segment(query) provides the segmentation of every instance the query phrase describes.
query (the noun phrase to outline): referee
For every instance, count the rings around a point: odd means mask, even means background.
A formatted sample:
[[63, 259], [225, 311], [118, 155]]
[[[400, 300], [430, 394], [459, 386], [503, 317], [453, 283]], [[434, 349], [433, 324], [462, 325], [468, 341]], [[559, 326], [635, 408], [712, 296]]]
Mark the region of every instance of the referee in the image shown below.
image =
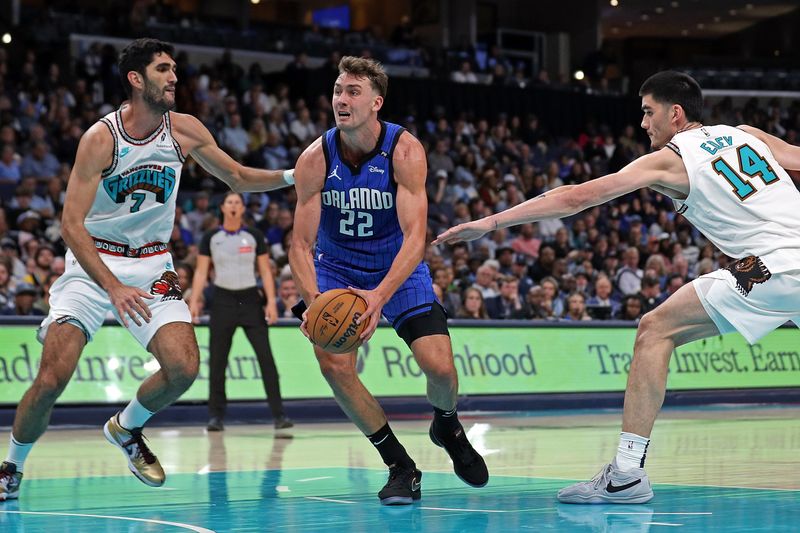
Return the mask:
[[[245, 209], [242, 197], [239, 193], [231, 191], [226, 194], [221, 206], [223, 225], [205, 233], [200, 244], [190, 301], [190, 310], [196, 324], [202, 312], [202, 296], [212, 259], [215, 267], [214, 292], [210, 310], [209, 413], [210, 418], [207, 427], [208, 431], [222, 431], [227, 400], [225, 389], [226, 370], [233, 336], [237, 327], [242, 326], [257, 357], [264, 386], [276, 429], [292, 428], [292, 423], [284, 414], [277, 371], [269, 344], [267, 323], [274, 324], [278, 317], [273, 277], [270, 269], [268, 252], [264, 235], [260, 230], [244, 226], [242, 220]], [[256, 286], [255, 269], [257, 265], [267, 299], [266, 305]]]

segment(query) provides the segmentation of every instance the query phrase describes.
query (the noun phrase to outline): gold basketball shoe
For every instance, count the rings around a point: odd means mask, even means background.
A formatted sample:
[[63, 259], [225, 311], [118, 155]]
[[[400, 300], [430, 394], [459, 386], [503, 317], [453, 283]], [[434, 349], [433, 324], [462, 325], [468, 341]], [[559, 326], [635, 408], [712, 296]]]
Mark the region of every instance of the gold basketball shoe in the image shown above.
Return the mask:
[[141, 481], [147, 485], [154, 487], [162, 486], [165, 481], [165, 473], [158, 460], [145, 443], [141, 428], [127, 430], [120, 425], [118, 420], [119, 412], [108, 420], [103, 429], [106, 439], [121, 450], [127, 459], [130, 471]]

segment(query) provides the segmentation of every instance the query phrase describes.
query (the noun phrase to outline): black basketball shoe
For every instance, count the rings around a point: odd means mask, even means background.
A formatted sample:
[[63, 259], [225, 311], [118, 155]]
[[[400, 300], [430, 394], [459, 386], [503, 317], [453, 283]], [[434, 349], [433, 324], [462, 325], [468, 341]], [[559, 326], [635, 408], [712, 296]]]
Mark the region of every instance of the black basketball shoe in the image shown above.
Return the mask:
[[455, 431], [451, 433], [437, 430], [434, 420], [430, 425], [429, 436], [434, 444], [445, 449], [452, 461], [456, 475], [464, 482], [474, 487], [483, 487], [488, 483], [489, 475], [487, 467], [484, 460], [471, 445], [466, 436], [463, 427], [459, 424]]
[[422, 472], [414, 467], [409, 468], [396, 465], [389, 466], [389, 477], [387, 483], [378, 494], [378, 496], [382, 505], [408, 505], [421, 498], [421, 484]]

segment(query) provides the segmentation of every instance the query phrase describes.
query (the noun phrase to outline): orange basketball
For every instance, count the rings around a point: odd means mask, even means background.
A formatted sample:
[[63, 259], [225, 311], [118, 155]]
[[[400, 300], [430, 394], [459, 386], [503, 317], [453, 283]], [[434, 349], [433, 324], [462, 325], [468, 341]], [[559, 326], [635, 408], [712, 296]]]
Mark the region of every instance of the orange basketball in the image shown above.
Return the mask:
[[355, 351], [361, 343], [360, 336], [368, 325], [369, 320], [360, 324], [356, 324], [356, 320], [366, 311], [367, 303], [363, 298], [346, 289], [332, 289], [320, 295], [308, 308], [307, 321], [307, 328], [313, 342], [322, 349], [332, 353], [347, 353]]

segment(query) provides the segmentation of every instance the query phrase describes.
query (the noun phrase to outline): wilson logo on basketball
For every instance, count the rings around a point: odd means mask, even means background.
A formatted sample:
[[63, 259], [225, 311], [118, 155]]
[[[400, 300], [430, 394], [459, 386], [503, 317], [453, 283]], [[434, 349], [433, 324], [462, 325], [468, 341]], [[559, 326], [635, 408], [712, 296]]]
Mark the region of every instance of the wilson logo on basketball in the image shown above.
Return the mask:
[[333, 343], [334, 347], [338, 348], [345, 344], [345, 342], [355, 334], [357, 330], [358, 326], [357, 321], [362, 314], [357, 312], [353, 314], [351, 323], [343, 333], [342, 336]]

